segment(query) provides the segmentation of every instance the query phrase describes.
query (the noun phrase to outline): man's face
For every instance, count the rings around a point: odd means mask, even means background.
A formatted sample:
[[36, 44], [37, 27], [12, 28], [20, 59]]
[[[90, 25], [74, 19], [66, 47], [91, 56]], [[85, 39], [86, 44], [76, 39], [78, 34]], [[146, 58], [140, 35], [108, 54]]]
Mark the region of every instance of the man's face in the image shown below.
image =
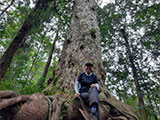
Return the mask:
[[85, 66], [85, 69], [87, 73], [91, 73], [91, 66]]

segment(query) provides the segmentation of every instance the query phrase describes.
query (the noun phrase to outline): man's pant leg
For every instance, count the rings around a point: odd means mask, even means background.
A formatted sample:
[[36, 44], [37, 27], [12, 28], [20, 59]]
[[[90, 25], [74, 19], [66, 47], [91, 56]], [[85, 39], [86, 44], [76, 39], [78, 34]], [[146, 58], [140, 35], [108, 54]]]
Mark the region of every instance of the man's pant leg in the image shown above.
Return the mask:
[[89, 104], [89, 99], [88, 101], [89, 97], [88, 92], [82, 92], [81, 94], [80, 92], [80, 97], [81, 97], [85, 104], [86, 105], [88, 106]]
[[94, 88], [90, 88], [89, 93], [89, 105], [92, 110], [92, 106], [93, 108], [96, 107], [96, 111], [95, 112], [91, 112], [90, 115], [90, 119], [93, 120], [99, 120], [99, 102], [98, 91], [96, 87], [92, 87]]

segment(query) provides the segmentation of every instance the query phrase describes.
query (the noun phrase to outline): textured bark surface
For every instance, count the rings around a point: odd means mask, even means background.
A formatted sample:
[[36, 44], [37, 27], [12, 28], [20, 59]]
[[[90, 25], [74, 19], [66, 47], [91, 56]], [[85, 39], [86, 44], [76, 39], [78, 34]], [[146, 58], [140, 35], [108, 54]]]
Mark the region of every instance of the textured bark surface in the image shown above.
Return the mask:
[[30, 97], [30, 101], [29, 99], [25, 104], [22, 105], [20, 109], [15, 115], [14, 120], [46, 120], [47, 118], [48, 107], [48, 103], [44, 95], [36, 94], [35, 94]]
[[101, 41], [99, 29], [97, 22], [95, 7], [95, 5], [93, 0], [75, 0], [72, 13], [72, 17], [69, 31], [67, 34], [67, 38], [64, 44], [60, 59], [59, 60], [58, 73], [57, 71], [58, 76], [60, 76], [58, 80], [58, 84], [55, 85], [60, 88], [64, 90], [62, 91], [68, 90], [68, 88], [73, 88], [73, 86], [79, 74], [83, 71], [84, 65], [87, 62], [92, 62], [94, 65], [93, 71], [98, 77], [98, 78], [104, 82], [105, 78], [105, 74], [104, 70], [102, 66], [101, 54], [100, 47], [100, 43]]
[[[76, 81], [79, 74], [84, 71], [84, 64], [87, 62], [91, 62], [94, 64], [93, 71], [97, 76], [99, 80], [100, 86], [100, 95], [99, 93], [100, 101], [100, 114], [102, 120], [105, 119], [115, 119], [120, 120], [120, 119], [124, 120], [129, 119], [135, 120], [138, 119], [136, 112], [129, 106], [116, 99], [115, 97], [111, 95], [104, 85], [105, 77], [105, 72], [102, 64], [100, 47], [101, 39], [96, 16], [95, 5], [94, 0], [74, 0], [74, 2], [71, 21], [70, 28], [67, 34], [67, 38], [64, 44], [60, 59], [59, 61], [58, 70], [57, 74], [52, 83], [49, 87], [44, 90], [45, 95], [46, 94], [57, 94], [55, 95], [69, 94], [68, 98], [66, 98], [66, 101], [74, 101], [73, 99], [74, 93], [74, 87], [75, 81]], [[74, 107], [74, 111], [79, 111], [81, 115], [82, 115], [84, 119], [89, 119], [89, 113], [88, 108], [87, 108], [81, 104], [77, 108], [77, 104], [73, 104], [70, 106]]]
[[25, 96], [17, 95], [15, 92], [11, 91], [0, 91], [0, 120], [45, 120], [47, 119], [48, 111], [48, 103], [47, 98], [43, 95], [38, 93], [31, 96]]

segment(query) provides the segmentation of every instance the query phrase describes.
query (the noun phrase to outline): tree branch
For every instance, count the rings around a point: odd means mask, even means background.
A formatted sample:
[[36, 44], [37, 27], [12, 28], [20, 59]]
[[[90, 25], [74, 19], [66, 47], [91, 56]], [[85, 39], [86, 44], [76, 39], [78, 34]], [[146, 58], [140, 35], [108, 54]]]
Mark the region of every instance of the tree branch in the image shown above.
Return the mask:
[[14, 2], [16, 0], [12, 0], [10, 4], [0, 13], [0, 17], [5, 13]]

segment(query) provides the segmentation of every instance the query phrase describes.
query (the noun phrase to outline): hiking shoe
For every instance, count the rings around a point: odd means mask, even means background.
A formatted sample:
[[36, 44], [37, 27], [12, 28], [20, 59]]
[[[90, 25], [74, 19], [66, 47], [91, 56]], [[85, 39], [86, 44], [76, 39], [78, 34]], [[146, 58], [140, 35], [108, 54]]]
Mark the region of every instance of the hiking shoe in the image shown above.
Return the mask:
[[97, 107], [91, 107], [91, 112], [94, 113], [95, 113], [97, 109], [95, 108]]

